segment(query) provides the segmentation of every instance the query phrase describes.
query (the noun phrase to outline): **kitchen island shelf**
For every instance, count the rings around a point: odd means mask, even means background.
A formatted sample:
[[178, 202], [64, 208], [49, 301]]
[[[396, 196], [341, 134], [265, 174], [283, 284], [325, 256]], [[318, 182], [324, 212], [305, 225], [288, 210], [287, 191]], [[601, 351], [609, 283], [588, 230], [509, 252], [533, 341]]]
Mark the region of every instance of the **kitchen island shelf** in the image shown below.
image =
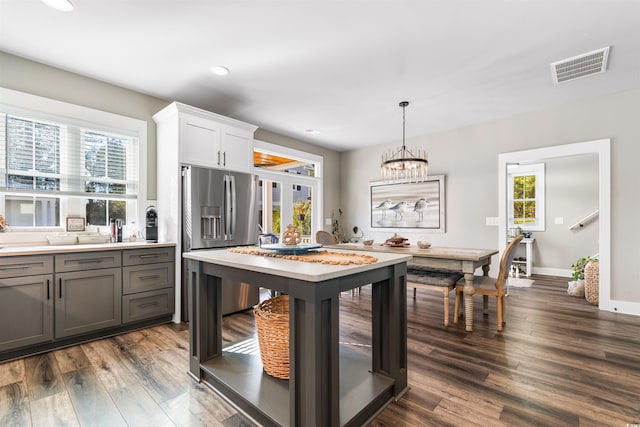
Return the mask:
[[[212, 358], [201, 364], [203, 379], [215, 391], [222, 388], [226, 392], [221, 394], [233, 393], [242, 403], [238, 405], [247, 414], [246, 407], [255, 408], [252, 418], [261, 425], [276, 425], [289, 426], [289, 401], [282, 396], [289, 396], [289, 381], [272, 377], [264, 372], [259, 353], [247, 353], [243, 351], [228, 351], [224, 348], [222, 357]], [[340, 425], [358, 425], [348, 420], [358, 420], [366, 413], [365, 409], [373, 402], [378, 405], [390, 402], [393, 398], [393, 380], [383, 375], [377, 374], [367, 369], [372, 363], [371, 356], [350, 349], [341, 344], [340, 349]], [[258, 349], [257, 338], [254, 337], [256, 350]], [[226, 348], [234, 348], [233, 344]]]

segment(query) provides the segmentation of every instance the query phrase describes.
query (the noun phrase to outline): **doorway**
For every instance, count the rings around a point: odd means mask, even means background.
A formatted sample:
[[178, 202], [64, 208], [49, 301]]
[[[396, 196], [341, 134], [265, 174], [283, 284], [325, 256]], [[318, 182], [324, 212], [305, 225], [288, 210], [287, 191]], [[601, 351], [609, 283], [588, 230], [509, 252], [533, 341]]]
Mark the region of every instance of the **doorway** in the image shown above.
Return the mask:
[[610, 138], [592, 141], [562, 145], [515, 152], [499, 154], [499, 221], [498, 246], [501, 252], [505, 249], [507, 241], [508, 217], [507, 188], [508, 183], [507, 174], [507, 165], [518, 163], [531, 163], [544, 160], [595, 153], [598, 157], [599, 174], [598, 179], [598, 199], [599, 221], [598, 226], [600, 273], [599, 282], [599, 309], [609, 311], [617, 311], [611, 301], [611, 190], [611, 163]]

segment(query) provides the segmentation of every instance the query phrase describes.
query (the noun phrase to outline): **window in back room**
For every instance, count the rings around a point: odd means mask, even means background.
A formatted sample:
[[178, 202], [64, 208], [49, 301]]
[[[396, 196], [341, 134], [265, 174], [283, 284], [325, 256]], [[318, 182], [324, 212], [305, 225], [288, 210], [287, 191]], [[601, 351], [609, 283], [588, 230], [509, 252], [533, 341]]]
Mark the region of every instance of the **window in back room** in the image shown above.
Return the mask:
[[520, 228], [524, 230], [535, 231], [545, 231], [545, 225], [544, 210], [545, 202], [545, 173], [544, 163], [539, 164], [519, 165], [509, 165], [508, 170], [508, 186], [509, 227]]

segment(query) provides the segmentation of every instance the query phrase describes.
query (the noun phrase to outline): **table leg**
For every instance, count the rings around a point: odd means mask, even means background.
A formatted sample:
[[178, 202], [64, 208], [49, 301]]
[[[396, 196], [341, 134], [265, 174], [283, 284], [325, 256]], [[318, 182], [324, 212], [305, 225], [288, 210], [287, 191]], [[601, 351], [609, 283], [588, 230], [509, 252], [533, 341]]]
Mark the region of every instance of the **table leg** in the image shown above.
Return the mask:
[[463, 289], [464, 293], [465, 313], [465, 330], [471, 332], [473, 329], [473, 296], [475, 292], [473, 284], [474, 273], [464, 273], [465, 280], [465, 284]]
[[532, 242], [528, 241], [525, 246], [526, 250], [526, 277], [530, 277], [531, 275], [532, 263]]

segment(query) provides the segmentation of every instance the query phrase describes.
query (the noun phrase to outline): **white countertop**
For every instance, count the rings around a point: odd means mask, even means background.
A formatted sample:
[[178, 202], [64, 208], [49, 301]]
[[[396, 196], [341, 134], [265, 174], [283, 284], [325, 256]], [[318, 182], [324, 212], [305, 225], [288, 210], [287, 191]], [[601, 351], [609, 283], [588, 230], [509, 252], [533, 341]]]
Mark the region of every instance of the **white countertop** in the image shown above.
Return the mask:
[[[184, 258], [231, 267], [307, 281], [316, 282], [332, 279], [408, 261], [412, 259], [410, 255], [386, 253], [376, 253], [377, 263], [358, 265], [353, 264], [347, 265], [333, 265], [300, 261], [230, 252], [226, 249], [201, 250], [183, 253]], [[341, 250], [331, 248], [330, 252], [353, 253], [353, 251]]]
[[7, 256], [32, 255], [47, 255], [59, 253], [82, 252], [89, 252], [115, 250], [148, 248], [161, 247], [175, 247], [176, 243], [148, 243], [144, 241], [137, 241], [135, 242], [109, 243], [95, 244], [53, 245], [31, 246], [7, 246], [0, 248], [0, 257]]

